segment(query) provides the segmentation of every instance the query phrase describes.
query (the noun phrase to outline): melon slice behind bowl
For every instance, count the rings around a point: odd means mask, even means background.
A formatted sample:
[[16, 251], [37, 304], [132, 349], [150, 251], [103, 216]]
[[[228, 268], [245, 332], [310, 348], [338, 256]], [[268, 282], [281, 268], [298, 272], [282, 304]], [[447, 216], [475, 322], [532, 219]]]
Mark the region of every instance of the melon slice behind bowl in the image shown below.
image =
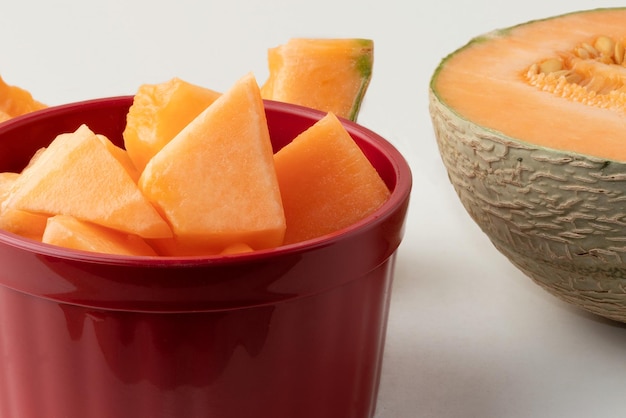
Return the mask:
[[269, 77], [261, 88], [263, 99], [279, 101], [310, 107], [325, 112], [331, 112], [340, 117], [356, 121], [372, 76], [374, 47], [373, 41], [368, 39], [355, 39], [293, 38], [286, 43], [268, 50]]
[[20, 87], [7, 84], [0, 76], [0, 122], [35, 111], [43, 109], [48, 106], [33, 98], [32, 94], [27, 90]]

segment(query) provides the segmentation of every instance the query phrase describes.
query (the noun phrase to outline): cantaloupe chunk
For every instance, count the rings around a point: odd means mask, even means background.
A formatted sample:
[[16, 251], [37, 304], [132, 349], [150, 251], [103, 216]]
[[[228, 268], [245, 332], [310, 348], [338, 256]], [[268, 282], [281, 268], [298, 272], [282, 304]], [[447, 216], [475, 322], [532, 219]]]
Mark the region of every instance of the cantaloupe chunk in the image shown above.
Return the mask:
[[0, 172], [0, 206], [5, 199], [9, 196], [15, 182], [19, 176], [19, 173], [9, 172]]
[[245, 253], [255, 251], [249, 245], [242, 243], [236, 243], [224, 248], [220, 254], [223, 255], [229, 255]]
[[132, 234], [128, 234], [88, 222], [82, 221], [67, 215], [57, 215], [49, 218], [41, 242], [68, 248], [86, 251], [113, 254], [143, 256], [157, 256], [156, 252], [140, 237]]
[[0, 77], [0, 121], [5, 120], [25, 114], [33, 111], [42, 109], [46, 107], [46, 105], [34, 99], [30, 92], [20, 87], [9, 85]]
[[109, 151], [102, 139], [90, 130], [86, 125], [82, 125], [75, 132], [58, 135], [20, 175], [13, 186], [12, 191], [4, 204], [9, 208], [50, 215], [64, 214], [132, 234], [148, 238], [160, 238], [172, 236], [171, 230], [166, 222], [140, 191], [135, 182], [122, 165]]
[[39, 241], [41, 240], [45, 227], [48, 216], [15, 209], [8, 208], [4, 210], [0, 210], [0, 229], [19, 235], [23, 237]]
[[274, 247], [282, 243], [285, 227], [285, 221], [279, 189], [274, 168], [272, 150], [264, 107], [258, 84], [251, 73], [240, 79], [225, 93], [199, 115], [149, 161], [142, 174], [138, 184], [145, 195], [158, 207], [170, 224], [175, 235], [174, 244], [165, 242], [161, 247], [178, 253], [173, 255], [219, 253], [234, 244], [245, 244], [254, 249]]
[[328, 112], [352, 120], [356, 120], [364, 97], [371, 79], [373, 67], [373, 41], [368, 39], [325, 39], [293, 38], [286, 43], [268, 50], [269, 77], [261, 88], [262, 96], [267, 99], [302, 105]]
[[116, 145], [112, 142], [104, 135], [97, 135], [98, 139], [104, 144], [113, 157], [115, 157], [121, 165], [125, 168], [127, 172], [134, 181], [137, 182], [139, 178], [140, 173], [133, 162], [128, 154], [127, 150]]
[[274, 158], [287, 224], [284, 243], [288, 244], [322, 236], [353, 224], [374, 211], [389, 198], [390, 192], [377, 172], [334, 114], [329, 113], [276, 153]]
[[124, 146], [139, 172], [143, 170], [148, 161], [185, 126], [209, 105], [219, 97], [220, 93], [182, 80], [178, 78], [174, 78], [168, 81], [158, 84], [145, 84], [140, 86], [133, 99], [127, 118], [127, 124], [123, 133]]
[[7, 172], [2, 172], [0, 175], [0, 229], [28, 238], [37, 240], [41, 240], [42, 235], [45, 228], [47, 217], [43, 215], [15, 209], [5, 208], [4, 202], [10, 195], [14, 184], [19, 177], [19, 173]]

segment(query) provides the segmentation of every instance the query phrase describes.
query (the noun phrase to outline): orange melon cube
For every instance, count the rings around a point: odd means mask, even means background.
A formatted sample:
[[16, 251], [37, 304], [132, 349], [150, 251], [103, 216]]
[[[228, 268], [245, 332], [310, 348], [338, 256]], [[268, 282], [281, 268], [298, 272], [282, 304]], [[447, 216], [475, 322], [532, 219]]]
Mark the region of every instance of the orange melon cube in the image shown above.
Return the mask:
[[48, 218], [46, 227], [42, 237], [42, 242], [78, 250], [111, 254], [141, 256], [156, 256], [155, 251], [141, 238], [135, 235], [125, 233], [80, 220], [68, 215], [56, 215]]
[[175, 241], [159, 246], [176, 255], [218, 253], [234, 244], [245, 244], [254, 249], [274, 247], [282, 243], [285, 227], [285, 219], [273, 159], [273, 153], [262, 99], [255, 78], [250, 74], [238, 80], [233, 87], [202, 112], [148, 162], [138, 183], [145, 196], [156, 205], [172, 227]]
[[75, 132], [58, 135], [22, 172], [13, 185], [12, 190], [5, 202], [5, 207], [20, 210], [52, 216], [59, 214], [68, 215], [114, 229], [148, 238], [160, 238], [169, 237], [173, 234], [167, 223], [139, 190], [136, 183], [123, 166], [111, 153], [101, 137], [92, 132], [86, 125], [82, 125]]
[[41, 240], [42, 235], [46, 224], [47, 216], [9, 208], [5, 208], [4, 202], [10, 195], [13, 186], [19, 175], [18, 173], [4, 172], [0, 174], [0, 229], [28, 238], [37, 240]]
[[374, 211], [388, 199], [390, 192], [383, 180], [335, 115], [330, 113], [317, 122], [276, 153], [274, 158], [287, 224], [284, 243], [289, 244], [328, 234], [353, 224]]
[[189, 83], [178, 78], [174, 78], [166, 82], [158, 84], [145, 84], [140, 86], [133, 99], [127, 118], [127, 124], [123, 133], [124, 146], [138, 171], [142, 171], [147, 163], [154, 155], [192, 120], [209, 105], [219, 97], [220, 93]]

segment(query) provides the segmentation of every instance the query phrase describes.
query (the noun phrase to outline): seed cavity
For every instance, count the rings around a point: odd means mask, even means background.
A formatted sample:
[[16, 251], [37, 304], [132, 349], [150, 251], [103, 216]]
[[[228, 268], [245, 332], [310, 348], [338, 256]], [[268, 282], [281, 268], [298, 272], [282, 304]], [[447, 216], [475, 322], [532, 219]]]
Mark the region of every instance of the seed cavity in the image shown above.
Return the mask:
[[626, 40], [617, 40], [607, 36], [601, 35], [587, 42], [583, 42], [575, 46], [569, 51], [561, 52], [533, 64], [525, 71], [525, 79], [531, 85], [541, 90], [566, 99], [582, 103], [586, 105], [604, 108], [626, 113]]

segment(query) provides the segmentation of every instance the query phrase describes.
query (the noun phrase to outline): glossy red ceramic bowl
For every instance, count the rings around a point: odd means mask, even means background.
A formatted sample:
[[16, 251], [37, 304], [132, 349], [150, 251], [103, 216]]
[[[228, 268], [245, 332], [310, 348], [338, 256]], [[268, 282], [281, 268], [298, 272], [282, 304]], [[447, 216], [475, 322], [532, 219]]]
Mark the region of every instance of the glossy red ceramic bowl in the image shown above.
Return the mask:
[[[37, 243], [0, 230], [0, 418], [254, 418], [368, 418], [374, 415], [396, 251], [401, 241], [411, 185], [411, 172], [406, 162], [393, 146], [376, 134], [355, 123], [344, 124], [392, 190], [391, 198], [375, 213], [354, 226], [325, 237], [276, 249], [224, 257], [138, 258], [84, 253]], [[115, 97], [50, 108], [0, 124], [0, 171], [19, 171], [38, 147], [47, 145], [58, 133], [74, 131], [81, 123], [119, 143], [132, 97]], [[266, 101], [267, 116], [273, 143], [277, 150], [323, 115], [315, 110]]]

